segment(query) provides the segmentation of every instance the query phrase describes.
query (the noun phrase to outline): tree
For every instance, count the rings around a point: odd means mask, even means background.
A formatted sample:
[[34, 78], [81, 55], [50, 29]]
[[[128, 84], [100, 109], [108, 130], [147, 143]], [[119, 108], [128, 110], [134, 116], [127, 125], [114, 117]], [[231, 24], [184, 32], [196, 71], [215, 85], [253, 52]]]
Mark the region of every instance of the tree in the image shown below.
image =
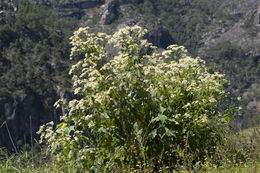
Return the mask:
[[[55, 127], [52, 122], [40, 128], [42, 142], [46, 143], [58, 163], [80, 163], [81, 169], [100, 171], [118, 171], [122, 169], [148, 169], [157, 170], [165, 168], [172, 170], [178, 165], [188, 166], [188, 163], [195, 163], [214, 153], [214, 146], [220, 138], [220, 127], [228, 121], [228, 116], [220, 113], [217, 109], [219, 103], [224, 95], [223, 86], [224, 80], [222, 75], [218, 73], [209, 73], [204, 61], [199, 58], [192, 58], [187, 55], [183, 46], [172, 45], [161, 53], [153, 45], [143, 38], [147, 31], [138, 26], [122, 28], [112, 36], [104, 33], [90, 34], [86, 28], [80, 28], [71, 38], [72, 49], [70, 58], [79, 57], [78, 63], [72, 66], [70, 72], [73, 76], [74, 86], [74, 93], [78, 95], [78, 99], [71, 100], [67, 106], [68, 110], [68, 115], [61, 117], [62, 122]], [[59, 100], [55, 106], [61, 106], [63, 101]]]

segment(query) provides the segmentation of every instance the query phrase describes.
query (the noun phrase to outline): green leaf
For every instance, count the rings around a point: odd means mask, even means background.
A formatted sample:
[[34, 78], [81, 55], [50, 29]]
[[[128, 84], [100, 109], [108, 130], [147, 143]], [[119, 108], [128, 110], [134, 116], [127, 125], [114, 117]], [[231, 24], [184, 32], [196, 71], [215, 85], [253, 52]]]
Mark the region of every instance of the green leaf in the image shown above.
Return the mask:
[[105, 119], [109, 118], [108, 114], [105, 112], [103, 115], [103, 116]]
[[100, 127], [98, 130], [99, 133], [106, 133], [107, 131], [104, 127]]
[[152, 90], [152, 96], [155, 97], [160, 97], [160, 91], [156, 90]]
[[163, 113], [165, 113], [163, 112], [167, 109], [165, 108], [163, 108], [165, 107], [160, 106], [160, 112]]
[[58, 124], [56, 128], [57, 129], [59, 129], [66, 123], [62, 122]]
[[225, 114], [224, 117], [227, 123], [228, 122], [229, 122], [231, 118], [230, 117], [228, 114]]
[[165, 128], [165, 134], [169, 137], [174, 136], [174, 135], [171, 130], [166, 127]]
[[153, 131], [149, 133], [149, 138], [154, 139], [156, 137], [157, 133], [157, 129], [154, 129]]
[[64, 130], [65, 134], [70, 134], [70, 132], [75, 130], [75, 126], [68, 126], [70, 127], [66, 127]]
[[181, 87], [179, 87], [176, 89], [176, 93], [179, 94], [181, 91]]
[[168, 118], [168, 117], [162, 114], [159, 114], [157, 117], [151, 120], [151, 123], [157, 122], [161, 122], [161, 124], [164, 124], [165, 122]]

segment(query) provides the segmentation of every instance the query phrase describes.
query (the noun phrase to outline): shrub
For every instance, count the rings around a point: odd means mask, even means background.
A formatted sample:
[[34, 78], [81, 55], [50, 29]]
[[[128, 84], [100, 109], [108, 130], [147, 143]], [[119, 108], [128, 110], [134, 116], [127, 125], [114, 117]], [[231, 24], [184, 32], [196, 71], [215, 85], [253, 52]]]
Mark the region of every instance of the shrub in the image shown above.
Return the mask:
[[[171, 45], [164, 51], [160, 53], [157, 48], [143, 38], [147, 31], [138, 26], [122, 28], [112, 36], [104, 33], [90, 34], [86, 28], [80, 28], [71, 38], [72, 49], [71, 58], [79, 58], [78, 63], [72, 66], [69, 74], [73, 74], [74, 92], [79, 98], [71, 100], [67, 106], [69, 115], [61, 116], [62, 122], [55, 127], [52, 122], [40, 128], [42, 142], [45, 141], [50, 150], [54, 155], [56, 162], [62, 165], [77, 162], [80, 169], [102, 172], [106, 171], [110, 172], [115, 171], [137, 169], [145, 171], [150, 170], [156, 171], [177, 169], [177, 165], [187, 168], [214, 152], [214, 146], [220, 138], [221, 126], [229, 120], [228, 116], [220, 113], [216, 108], [224, 95], [223, 86], [224, 80], [222, 75], [218, 73], [209, 73], [204, 61], [199, 58], [192, 58], [187, 55], [183, 46]], [[62, 99], [57, 102], [56, 106], [64, 105]]]
[[239, 132], [235, 132], [229, 128], [225, 129], [225, 134], [221, 137], [223, 138], [220, 142], [216, 147], [216, 150], [213, 157], [208, 157], [207, 160], [197, 172], [246, 172], [259, 172], [260, 168], [260, 131], [257, 126], [253, 128], [249, 128]]

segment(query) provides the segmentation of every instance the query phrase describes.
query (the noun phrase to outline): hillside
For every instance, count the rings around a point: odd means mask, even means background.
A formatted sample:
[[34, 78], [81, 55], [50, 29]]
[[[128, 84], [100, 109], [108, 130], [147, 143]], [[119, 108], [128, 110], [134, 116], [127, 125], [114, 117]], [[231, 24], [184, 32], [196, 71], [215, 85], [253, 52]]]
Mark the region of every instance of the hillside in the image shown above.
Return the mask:
[[[71, 86], [67, 72], [72, 63], [69, 59], [70, 48], [68, 39], [78, 26], [89, 26], [91, 31], [112, 33], [123, 26], [140, 25], [148, 29], [147, 39], [161, 48], [165, 48], [170, 44], [184, 45], [192, 56], [201, 56], [209, 65], [223, 73], [230, 82], [226, 87], [231, 94], [227, 100], [235, 104], [241, 104], [242, 109], [239, 117], [233, 119], [232, 126], [238, 130], [251, 126], [257, 126], [260, 122], [260, 32], [260, 4], [258, 0], [220, 0], [216, 1], [212, 0], [116, 0], [39, 0], [35, 1], [23, 0], [18, 2], [10, 0], [5, 0], [0, 3], [0, 125], [0, 146], [6, 146], [10, 151], [14, 150], [7, 132], [9, 130], [16, 145], [27, 143], [31, 140], [31, 130], [34, 135], [40, 125], [51, 120], [58, 122], [62, 111], [53, 109], [54, 102], [60, 97], [71, 98], [70, 90]], [[242, 97], [238, 102], [237, 97]], [[4, 123], [8, 123], [8, 128]]]

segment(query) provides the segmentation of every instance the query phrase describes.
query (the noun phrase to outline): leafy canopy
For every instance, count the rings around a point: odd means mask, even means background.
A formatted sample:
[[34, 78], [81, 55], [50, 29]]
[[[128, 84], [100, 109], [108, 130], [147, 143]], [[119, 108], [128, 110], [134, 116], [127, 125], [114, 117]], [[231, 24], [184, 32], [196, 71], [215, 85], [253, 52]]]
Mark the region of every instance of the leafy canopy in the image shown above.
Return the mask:
[[[79, 169], [98, 171], [117, 171], [121, 169], [161, 169], [165, 166], [169, 169], [175, 169], [177, 164], [185, 165], [189, 154], [193, 163], [214, 152], [215, 143], [220, 139], [220, 129], [222, 124], [227, 122], [228, 117], [217, 111], [218, 104], [224, 95], [223, 86], [224, 80], [222, 75], [216, 72], [211, 74], [205, 66], [205, 62], [199, 58], [193, 58], [187, 55], [183, 46], [171, 45], [165, 50], [161, 52], [143, 37], [148, 31], [138, 26], [122, 28], [112, 36], [102, 33], [93, 34], [88, 32], [88, 28], [81, 28], [75, 32], [71, 39], [72, 48], [71, 53], [71, 58], [79, 58], [78, 62], [72, 66], [70, 72], [73, 76], [74, 86], [74, 92], [79, 98], [70, 101], [67, 106], [68, 114], [62, 117], [62, 122], [54, 128], [52, 122], [40, 128], [41, 139], [47, 143], [50, 150], [54, 155], [58, 163], [73, 162], [80, 163]], [[62, 99], [57, 102], [56, 107], [64, 104]]]

